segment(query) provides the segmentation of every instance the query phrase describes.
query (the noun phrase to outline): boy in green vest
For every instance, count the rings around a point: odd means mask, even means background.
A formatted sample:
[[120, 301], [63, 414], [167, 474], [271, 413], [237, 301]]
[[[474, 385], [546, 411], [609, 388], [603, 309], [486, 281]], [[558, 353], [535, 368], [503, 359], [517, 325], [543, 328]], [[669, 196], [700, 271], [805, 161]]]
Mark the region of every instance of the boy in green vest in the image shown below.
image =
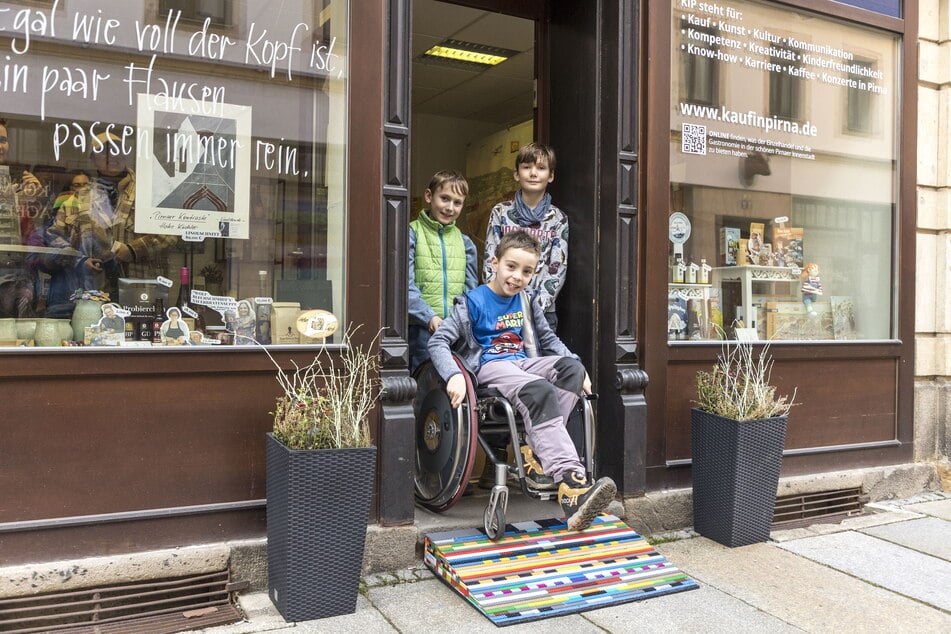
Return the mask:
[[468, 183], [462, 174], [454, 170], [446, 170], [435, 173], [424, 193], [424, 199], [430, 208], [420, 211], [418, 218], [409, 224], [409, 334], [409, 367], [411, 374], [430, 357], [427, 347], [430, 336], [448, 315], [456, 296], [478, 286], [476, 245], [455, 225], [468, 195]]

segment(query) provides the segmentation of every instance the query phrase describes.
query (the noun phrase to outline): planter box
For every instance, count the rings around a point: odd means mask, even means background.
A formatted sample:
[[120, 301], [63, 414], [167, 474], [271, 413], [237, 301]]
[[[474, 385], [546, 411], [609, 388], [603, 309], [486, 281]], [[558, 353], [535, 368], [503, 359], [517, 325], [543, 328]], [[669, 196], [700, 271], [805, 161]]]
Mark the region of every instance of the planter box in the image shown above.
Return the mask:
[[288, 449], [269, 433], [267, 439], [267, 544], [269, 597], [286, 621], [301, 621], [352, 613], [355, 609], [363, 558], [370, 504], [374, 484], [376, 448], [304, 451]]
[[732, 547], [767, 541], [772, 523], [788, 418], [784, 416], [752, 421], [735, 421], [694, 408], [691, 413], [694, 528], [700, 534], [727, 546]]

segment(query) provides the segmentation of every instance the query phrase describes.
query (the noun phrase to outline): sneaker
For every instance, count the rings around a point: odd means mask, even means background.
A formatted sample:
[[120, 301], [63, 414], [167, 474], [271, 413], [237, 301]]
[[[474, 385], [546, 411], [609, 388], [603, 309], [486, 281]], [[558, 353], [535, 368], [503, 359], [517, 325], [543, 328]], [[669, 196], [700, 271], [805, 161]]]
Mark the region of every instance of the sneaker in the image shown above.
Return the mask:
[[525, 480], [529, 487], [539, 490], [556, 490], [558, 486], [552, 477], [545, 474], [539, 462], [535, 457], [531, 448], [527, 445], [522, 445], [520, 448], [523, 458], [523, 469], [525, 473]]
[[581, 531], [589, 527], [597, 516], [603, 512], [614, 498], [617, 490], [614, 481], [606, 476], [591, 484], [583, 473], [577, 472], [569, 472], [564, 477], [559, 487], [558, 500], [565, 515], [568, 530]]

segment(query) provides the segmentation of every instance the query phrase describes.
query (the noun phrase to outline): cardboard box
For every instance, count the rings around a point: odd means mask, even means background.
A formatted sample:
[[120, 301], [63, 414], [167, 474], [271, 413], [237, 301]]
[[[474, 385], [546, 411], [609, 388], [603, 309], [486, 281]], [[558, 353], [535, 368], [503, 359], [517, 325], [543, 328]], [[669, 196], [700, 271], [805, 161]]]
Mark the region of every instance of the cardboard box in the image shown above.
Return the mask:
[[251, 345], [255, 342], [262, 345], [268, 345], [272, 343], [271, 338], [271, 311], [272, 299], [268, 297], [249, 297], [240, 300], [239, 304], [246, 303], [249, 305], [254, 316], [254, 328], [253, 332], [249, 330], [237, 334], [242, 334], [246, 337], [253, 337], [254, 342], [238, 336], [236, 345]]
[[265, 297], [257, 297], [252, 300], [256, 315], [255, 332], [255, 337], [257, 342], [262, 345], [267, 345], [271, 344], [271, 310], [272, 302], [271, 298]]
[[737, 264], [737, 255], [741, 233], [739, 228], [727, 227], [720, 228], [720, 263], [724, 266], [732, 266]]
[[709, 330], [708, 320], [706, 311], [707, 307], [706, 300], [702, 299], [689, 299], [687, 303], [687, 309], [688, 313], [687, 322], [687, 338], [690, 340], [700, 340], [706, 338], [706, 334]]
[[747, 249], [749, 257], [749, 263], [755, 265], [760, 265], [760, 257], [765, 239], [765, 224], [760, 222], [750, 222], [750, 232], [747, 244]]
[[270, 320], [271, 326], [271, 342], [278, 345], [295, 344], [301, 343], [301, 336], [296, 327], [297, 316], [301, 312], [299, 302], [274, 302], [271, 306]]
[[803, 228], [787, 227], [783, 225], [772, 226], [772, 241], [776, 265], [794, 268], [803, 268], [804, 264], [803, 255], [803, 240], [804, 232]]
[[668, 300], [668, 340], [683, 340], [687, 338], [688, 315], [687, 312], [687, 300], [680, 296], [672, 294]]
[[752, 264], [749, 258], [748, 239], [738, 239], [738, 248], [736, 254], [736, 265], [741, 266], [746, 266]]

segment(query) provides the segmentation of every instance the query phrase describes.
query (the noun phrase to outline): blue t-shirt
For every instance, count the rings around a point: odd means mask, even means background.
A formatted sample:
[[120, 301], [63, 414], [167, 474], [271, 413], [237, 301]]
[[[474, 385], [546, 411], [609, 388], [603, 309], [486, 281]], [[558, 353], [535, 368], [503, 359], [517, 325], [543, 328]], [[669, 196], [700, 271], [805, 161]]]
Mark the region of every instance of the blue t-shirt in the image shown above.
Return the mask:
[[482, 364], [497, 360], [513, 360], [526, 358], [522, 336], [522, 327], [524, 319], [523, 307], [520, 296], [506, 297], [498, 295], [487, 285], [483, 285], [467, 293], [470, 320], [473, 334], [482, 349]]

